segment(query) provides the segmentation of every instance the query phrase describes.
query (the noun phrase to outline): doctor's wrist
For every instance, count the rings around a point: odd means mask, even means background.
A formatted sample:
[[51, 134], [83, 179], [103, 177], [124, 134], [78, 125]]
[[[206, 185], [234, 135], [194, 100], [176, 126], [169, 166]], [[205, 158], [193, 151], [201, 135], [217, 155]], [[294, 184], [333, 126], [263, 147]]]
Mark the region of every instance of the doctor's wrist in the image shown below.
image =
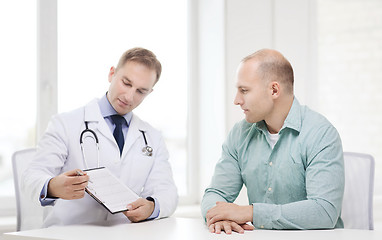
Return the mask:
[[55, 196], [54, 187], [54, 178], [52, 178], [48, 181], [47, 186], [47, 190], [46, 197], [49, 198], [60, 198], [57, 196]]
[[150, 217], [152, 215], [155, 210], [155, 199], [149, 196], [150, 197], [146, 197], [146, 199], [152, 207], [152, 212], [151, 210]]
[[146, 198], [146, 200], [153, 203], [152, 207], [153, 206], [154, 207], [152, 213], [151, 211], [151, 215], [147, 218], [147, 220], [151, 220], [157, 218], [159, 216], [160, 210], [159, 201], [158, 203], [157, 199], [154, 198], [150, 196]]

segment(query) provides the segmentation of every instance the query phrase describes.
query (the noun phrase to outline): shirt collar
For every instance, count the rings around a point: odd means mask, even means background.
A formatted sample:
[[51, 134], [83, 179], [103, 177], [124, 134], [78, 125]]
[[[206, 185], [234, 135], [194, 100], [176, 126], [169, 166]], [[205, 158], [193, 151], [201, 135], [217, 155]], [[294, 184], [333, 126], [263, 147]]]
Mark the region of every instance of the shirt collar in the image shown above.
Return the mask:
[[[301, 128], [301, 106], [298, 100], [294, 97], [293, 103], [291, 108], [286, 118], [282, 127], [279, 132], [286, 128], [294, 129], [295, 131], [300, 132]], [[256, 123], [255, 124], [256, 128], [265, 133], [269, 132], [268, 131], [264, 120], [263, 120]]]
[[289, 112], [285, 121], [284, 122], [283, 126], [280, 131], [284, 129], [284, 128], [288, 128], [296, 130], [298, 132], [300, 132], [301, 128], [302, 121], [301, 120], [301, 106], [298, 100], [294, 97], [293, 103], [291, 108]]
[[[103, 118], [110, 117], [111, 115], [115, 115], [118, 114], [114, 108], [112, 106], [107, 98], [106, 93], [103, 97], [99, 99], [98, 104], [100, 108], [101, 114]], [[127, 123], [130, 123], [132, 116], [132, 112], [130, 112], [122, 116], [126, 119]]]

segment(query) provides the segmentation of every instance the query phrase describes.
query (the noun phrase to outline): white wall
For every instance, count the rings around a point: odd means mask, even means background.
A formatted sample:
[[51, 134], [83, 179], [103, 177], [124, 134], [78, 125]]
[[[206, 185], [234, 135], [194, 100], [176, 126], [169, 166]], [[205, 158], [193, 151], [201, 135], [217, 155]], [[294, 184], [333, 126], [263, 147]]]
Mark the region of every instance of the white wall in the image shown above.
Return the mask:
[[221, 145], [225, 137], [225, 88], [225, 42], [224, 37], [225, 29], [224, 25], [225, 19], [225, 6], [224, 1], [216, 0], [205, 1], [201, 0], [199, 1], [189, 1], [195, 5], [196, 25], [196, 49], [191, 54], [196, 57], [196, 62], [195, 67], [197, 74], [194, 79], [191, 79], [190, 84], [197, 82], [198, 87], [194, 94], [199, 94], [198, 105], [194, 105], [194, 109], [191, 109], [191, 114], [196, 114], [199, 127], [198, 139], [194, 142], [197, 146], [199, 151], [199, 157], [196, 159], [191, 159], [191, 161], [198, 161], [198, 170], [200, 181], [198, 188], [199, 201], [201, 199], [204, 190], [207, 186], [211, 178], [214, 166], [220, 155]]
[[314, 43], [315, 25], [315, 17], [314, 13], [315, 9], [314, 1], [298, 0], [291, 0], [287, 1], [277, 0], [270, 0], [266, 1], [260, 0], [243, 0], [239, 1], [231, 0], [227, 0], [226, 21], [226, 43], [225, 47], [226, 51], [226, 84], [227, 88], [226, 111], [227, 120], [226, 131], [229, 131], [233, 124], [243, 118], [243, 115], [238, 107], [233, 105], [233, 101], [235, 93], [235, 74], [239, 61], [244, 57], [262, 48], [272, 48], [280, 51], [291, 63], [295, 72], [295, 93], [300, 102], [308, 105], [312, 95], [311, 84], [315, 81], [314, 66], [316, 48]]
[[57, 0], [38, 0], [37, 3], [37, 68], [37, 109], [36, 120], [37, 124], [36, 137], [38, 141], [45, 131], [51, 116], [57, 112], [57, 35]]

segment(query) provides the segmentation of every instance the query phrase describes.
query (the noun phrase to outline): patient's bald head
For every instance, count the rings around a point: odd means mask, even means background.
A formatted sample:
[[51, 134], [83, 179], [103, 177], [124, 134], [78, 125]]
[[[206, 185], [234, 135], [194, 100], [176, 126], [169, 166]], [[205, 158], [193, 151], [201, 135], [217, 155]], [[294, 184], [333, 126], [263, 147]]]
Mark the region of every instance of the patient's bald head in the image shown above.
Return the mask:
[[256, 69], [260, 75], [262, 79], [268, 82], [275, 81], [279, 83], [280, 85], [284, 86], [285, 92], [289, 94], [293, 94], [293, 90], [294, 78], [293, 69], [291, 65], [287, 59], [279, 52], [275, 50], [269, 49], [262, 49], [251, 54], [246, 57], [242, 59], [242, 63], [252, 62], [258, 65]]

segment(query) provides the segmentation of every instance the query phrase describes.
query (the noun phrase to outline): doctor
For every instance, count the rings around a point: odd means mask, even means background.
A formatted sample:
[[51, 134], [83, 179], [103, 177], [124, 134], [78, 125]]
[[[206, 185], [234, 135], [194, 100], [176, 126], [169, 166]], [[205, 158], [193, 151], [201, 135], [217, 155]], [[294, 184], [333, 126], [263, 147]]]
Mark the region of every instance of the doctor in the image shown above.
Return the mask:
[[[108, 92], [101, 98], [93, 100], [85, 106], [71, 112], [59, 114], [53, 117], [46, 131], [38, 145], [36, 155], [28, 169], [23, 175], [22, 188], [33, 200], [44, 206], [54, 206], [50, 208], [45, 208], [43, 226], [94, 223], [105, 225], [114, 222], [138, 222], [143, 220], [166, 217], [172, 214], [176, 208], [178, 199], [177, 190], [172, 177], [172, 172], [168, 161], [169, 155], [162, 137], [160, 133], [147, 123], [138, 118], [132, 111], [151, 93], [161, 74], [161, 65], [154, 54], [150, 51], [142, 48], [134, 48], [125, 52], [120, 59], [117, 67], [111, 67], [108, 77], [110, 84]], [[136, 201], [131, 203], [126, 203], [129, 211], [112, 215], [84, 191], [89, 178], [82, 169], [93, 168], [106, 167], [125, 184], [141, 197]], [[83, 143], [80, 146], [80, 138]], [[78, 172], [84, 175], [79, 176]]]

